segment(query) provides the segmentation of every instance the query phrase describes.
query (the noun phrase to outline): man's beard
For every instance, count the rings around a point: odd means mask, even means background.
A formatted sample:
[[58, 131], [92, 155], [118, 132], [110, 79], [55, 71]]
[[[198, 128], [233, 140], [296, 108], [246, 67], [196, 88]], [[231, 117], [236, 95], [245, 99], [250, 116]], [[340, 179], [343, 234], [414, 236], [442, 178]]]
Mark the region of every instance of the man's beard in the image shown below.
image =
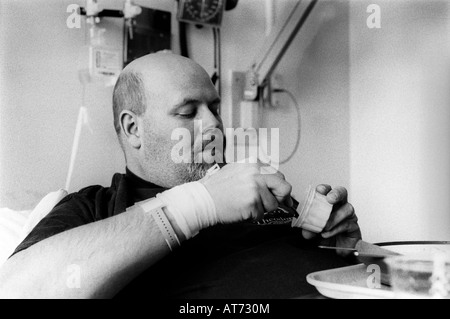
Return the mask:
[[[216, 162], [221, 164], [225, 162], [224, 155], [224, 151], [225, 141], [222, 145], [222, 150], [218, 151], [217, 149], [214, 149], [214, 152], [219, 152], [218, 161], [211, 163], [204, 162], [204, 161], [200, 163], [195, 161], [192, 163], [188, 163], [184, 164], [184, 174], [182, 174], [182, 178], [184, 183], [192, 182], [197, 181], [205, 177], [209, 169], [216, 164]], [[201, 154], [204, 156], [205, 149], [209, 142], [210, 141], [203, 141], [202, 146], [202, 150]], [[191, 156], [191, 159], [195, 159], [194, 150]], [[215, 155], [217, 153], [212, 153], [211, 157], [214, 157], [216, 160]]]
[[182, 178], [184, 183], [187, 183], [197, 181], [205, 177], [207, 172], [209, 168], [210, 168], [215, 164], [201, 163], [187, 163], [185, 167], [185, 174], [183, 174]]

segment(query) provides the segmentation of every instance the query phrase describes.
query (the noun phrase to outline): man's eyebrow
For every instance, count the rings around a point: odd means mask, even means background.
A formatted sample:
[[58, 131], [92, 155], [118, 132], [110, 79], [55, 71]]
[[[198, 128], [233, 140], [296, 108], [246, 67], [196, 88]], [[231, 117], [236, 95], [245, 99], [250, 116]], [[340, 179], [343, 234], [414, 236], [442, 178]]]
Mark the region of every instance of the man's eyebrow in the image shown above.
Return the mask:
[[[172, 109], [175, 110], [186, 105], [195, 104], [193, 105], [200, 104], [203, 102], [201, 100], [194, 98], [185, 98], [180, 102], [175, 105], [174, 106]], [[210, 105], [217, 104], [221, 103], [221, 98], [219, 97], [215, 99], [212, 102], [208, 103]]]
[[183, 100], [175, 105], [174, 105], [173, 109], [176, 109], [183, 106], [191, 104], [197, 104], [201, 103], [201, 101], [197, 99], [191, 98], [184, 98]]

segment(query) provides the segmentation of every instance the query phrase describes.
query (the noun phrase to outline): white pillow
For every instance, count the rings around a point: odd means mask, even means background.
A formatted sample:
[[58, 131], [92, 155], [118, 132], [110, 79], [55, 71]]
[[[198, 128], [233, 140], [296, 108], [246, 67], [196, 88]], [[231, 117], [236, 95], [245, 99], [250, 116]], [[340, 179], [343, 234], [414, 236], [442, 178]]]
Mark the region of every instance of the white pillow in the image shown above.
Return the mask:
[[15, 249], [32, 230], [54, 207], [62, 199], [68, 194], [64, 189], [60, 189], [60, 190], [47, 194], [38, 204], [33, 210], [19, 211], [15, 211], [8, 208], [0, 208], [0, 267], [9, 257], [13, 253]]
[[32, 210], [24, 211], [15, 211], [8, 208], [0, 208], [0, 266], [4, 263], [13, 252], [22, 239], [22, 232], [23, 228], [26, 223], [29, 216]]
[[43, 218], [68, 194], [66, 190], [60, 189], [57, 191], [51, 192], [44, 197], [33, 210], [30, 215], [27, 221], [22, 230], [22, 239], [24, 239]]

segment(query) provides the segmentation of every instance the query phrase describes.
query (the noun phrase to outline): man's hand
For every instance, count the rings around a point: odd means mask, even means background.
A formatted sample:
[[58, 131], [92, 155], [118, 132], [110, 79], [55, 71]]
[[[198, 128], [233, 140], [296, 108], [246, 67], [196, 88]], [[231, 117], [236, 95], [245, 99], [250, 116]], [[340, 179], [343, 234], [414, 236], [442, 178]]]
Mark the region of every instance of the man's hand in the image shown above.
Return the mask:
[[[292, 186], [285, 179], [283, 174], [275, 170], [271, 170], [264, 166], [256, 164], [232, 163], [225, 166], [215, 174], [200, 181], [207, 189], [215, 203], [217, 215], [220, 223], [226, 224], [243, 221], [252, 218], [256, 220], [262, 218], [265, 212], [275, 210], [281, 203], [291, 208], [293, 204], [291, 196]], [[272, 174], [267, 174], [268, 170]], [[266, 174], [262, 174], [263, 170]]]
[[[347, 200], [348, 198], [348, 194], [346, 189], [342, 187], [337, 187], [333, 189], [328, 185], [319, 185], [316, 189], [319, 193], [327, 196], [327, 201], [334, 206], [329, 219], [322, 233], [320, 234], [322, 238], [321, 244], [329, 246], [348, 248], [354, 248], [356, 244], [362, 237], [360, 228], [358, 224], [358, 220], [353, 207]], [[303, 229], [302, 234], [307, 239], [312, 239], [318, 235]], [[349, 254], [344, 251], [337, 251], [341, 255]]]

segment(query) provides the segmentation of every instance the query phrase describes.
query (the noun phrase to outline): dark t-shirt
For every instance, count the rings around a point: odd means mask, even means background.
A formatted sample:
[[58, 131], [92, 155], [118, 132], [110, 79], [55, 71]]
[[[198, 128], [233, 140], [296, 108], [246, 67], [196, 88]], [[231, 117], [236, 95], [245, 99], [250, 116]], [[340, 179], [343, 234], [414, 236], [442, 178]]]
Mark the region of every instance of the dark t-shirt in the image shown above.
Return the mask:
[[[316, 249], [314, 243], [303, 240], [300, 230], [291, 228], [289, 224], [272, 224], [260, 225], [248, 222], [230, 225], [219, 225], [203, 230], [194, 238], [183, 243], [181, 247], [156, 264], [150, 267], [122, 290], [116, 297], [146, 298], [294, 298], [314, 293], [315, 289], [306, 282], [306, 275], [311, 272], [348, 265], [345, 261], [338, 257], [334, 252]], [[165, 189], [141, 179], [127, 169], [126, 174], [114, 174], [111, 187], [91, 186], [65, 197], [35, 228], [16, 249], [15, 254], [46, 238], [70, 229], [120, 214], [135, 203], [153, 197]]]

